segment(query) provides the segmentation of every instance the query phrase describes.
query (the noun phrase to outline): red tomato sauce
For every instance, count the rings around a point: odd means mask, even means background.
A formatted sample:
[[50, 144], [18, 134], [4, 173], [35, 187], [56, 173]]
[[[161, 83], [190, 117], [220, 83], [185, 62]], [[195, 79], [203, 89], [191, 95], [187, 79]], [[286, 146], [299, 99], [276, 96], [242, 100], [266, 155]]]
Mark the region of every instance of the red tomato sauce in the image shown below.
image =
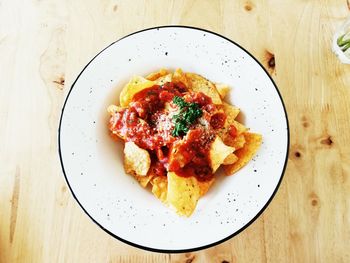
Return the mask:
[[[216, 132], [224, 126], [226, 118], [226, 114], [218, 109], [212, 102], [211, 98], [200, 92], [189, 92], [184, 84], [168, 82], [163, 85], [154, 85], [135, 94], [128, 108], [121, 109], [110, 117], [109, 129], [115, 134], [127, 141], [132, 141], [140, 147], [149, 151], [151, 157], [153, 172], [158, 175], [162, 175], [166, 176], [167, 171], [172, 171], [181, 176], [186, 177], [193, 176], [202, 181], [210, 180], [213, 176], [212, 170], [210, 164], [209, 152], [211, 143], [215, 138]], [[172, 117], [170, 113], [171, 109], [176, 111], [178, 108], [172, 101], [175, 96], [182, 97], [188, 103], [197, 103], [203, 112], [201, 119], [192, 124], [187, 134], [183, 136], [175, 137], [171, 133], [174, 128]], [[175, 158], [170, 157], [175, 147], [181, 157], [181, 162]], [[166, 107], [167, 104], [171, 105]]]
[[177, 96], [181, 97], [183, 93], [187, 91], [186, 87], [181, 83], [176, 83], [166, 82], [163, 86], [155, 85], [149, 88], [143, 90], [134, 95], [131, 105], [131, 108], [134, 108], [137, 112], [140, 118], [145, 119], [149, 119], [150, 116], [156, 112], [164, 108], [165, 103], [172, 101], [173, 97]]
[[176, 150], [180, 152], [183, 157], [184, 158], [180, 161], [185, 164], [182, 168], [181, 165], [177, 159], [170, 159], [168, 170], [174, 172], [179, 175], [185, 177], [195, 176], [198, 180], [202, 181], [206, 180], [210, 180], [213, 176], [212, 170], [210, 166], [209, 152], [210, 144], [214, 138], [214, 131], [197, 128], [189, 131], [183, 142]]

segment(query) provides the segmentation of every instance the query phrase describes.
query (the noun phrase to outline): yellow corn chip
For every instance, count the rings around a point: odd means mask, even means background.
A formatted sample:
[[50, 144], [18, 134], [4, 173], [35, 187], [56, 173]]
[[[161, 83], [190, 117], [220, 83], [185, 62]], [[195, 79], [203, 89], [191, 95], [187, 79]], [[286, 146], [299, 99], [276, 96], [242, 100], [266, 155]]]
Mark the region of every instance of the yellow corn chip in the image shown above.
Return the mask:
[[175, 172], [169, 172], [167, 178], [168, 176], [168, 186], [167, 203], [173, 207], [174, 207], [176, 211], [179, 215], [183, 215], [189, 217], [193, 212], [196, 206], [198, 200], [201, 195], [201, 189], [196, 178], [194, 177], [186, 177], [188, 178], [178, 176]]
[[223, 104], [223, 109], [227, 116], [227, 118], [226, 120], [228, 124], [230, 124], [234, 121], [238, 114], [239, 114], [240, 110], [238, 107], [231, 105], [225, 102]]
[[159, 199], [164, 203], [165, 203], [167, 199], [168, 185], [168, 180], [166, 176], [156, 176], [151, 179], [152, 189], [152, 193]]
[[149, 80], [154, 81], [168, 74], [168, 70], [163, 68], [159, 70], [159, 71], [151, 73], [145, 77], [147, 78], [145, 79]]
[[159, 79], [154, 80], [155, 84], [158, 85], [162, 85], [166, 83], [166, 82], [170, 82], [172, 81], [172, 77], [173, 75], [171, 74], [167, 74], [167, 75], [157, 78]]
[[127, 142], [125, 143], [124, 152], [124, 163], [125, 171], [128, 173], [135, 174], [141, 176], [146, 176], [148, 171], [150, 167], [151, 162], [150, 157], [148, 151], [139, 147], [133, 142]]
[[151, 181], [152, 177], [151, 175], [141, 176], [135, 174], [134, 176], [137, 181], [139, 182], [142, 187], [146, 188], [149, 182]]
[[186, 160], [186, 159], [181, 151], [179, 151], [179, 149], [184, 142], [182, 141], [178, 141], [174, 143], [171, 149], [171, 151], [169, 155], [169, 163], [173, 163], [174, 159], [178, 163], [181, 168], [185, 166], [190, 160]]
[[226, 136], [225, 141], [224, 139], [225, 144], [229, 145], [229, 146], [233, 147], [237, 150], [242, 148], [246, 142], [244, 134], [241, 134], [235, 137], [229, 136], [231, 135]]
[[[247, 129], [244, 125], [233, 119], [233, 116], [237, 115], [239, 113], [239, 109], [238, 111], [232, 108], [233, 111], [229, 110], [229, 114], [226, 120], [224, 128], [220, 130], [221, 131], [217, 134], [221, 137], [225, 144], [226, 144], [233, 147], [237, 150], [243, 147], [245, 140], [244, 136], [242, 134], [247, 131]], [[233, 137], [229, 132], [231, 125], [235, 127], [236, 131], [236, 135]], [[235, 111], [237, 112], [237, 114], [232, 112]]]
[[114, 105], [109, 105], [107, 109], [108, 113], [110, 113], [112, 115], [116, 113], [121, 110], [122, 110], [122, 107]]
[[222, 101], [218, 92], [214, 84], [200, 75], [192, 73], [187, 73], [185, 74], [190, 84], [190, 88], [195, 92], [201, 92], [210, 97], [211, 98], [213, 103], [216, 104], [222, 104]]
[[247, 131], [247, 128], [241, 123], [235, 120], [234, 120], [231, 125], [234, 125], [237, 131], [237, 135], [239, 135]]
[[225, 145], [218, 135], [217, 136], [211, 146], [209, 153], [210, 165], [212, 169], [212, 172], [215, 173], [215, 172], [224, 161], [227, 156], [234, 152], [235, 148]]
[[146, 176], [140, 176], [135, 174], [134, 176], [139, 183], [145, 188], [146, 188], [149, 183], [151, 182], [152, 178], [158, 177], [157, 176], [157, 174], [155, 172], [155, 166], [151, 164], [151, 165]]
[[238, 160], [234, 163], [233, 164], [224, 166], [224, 170], [227, 175], [230, 175], [236, 172], [248, 163], [253, 157], [259, 148], [262, 142], [262, 137], [260, 134], [250, 133], [244, 133], [245, 140], [246, 142], [243, 148], [240, 149], [235, 152], [235, 154], [238, 158]]
[[227, 136], [229, 136], [229, 130], [231, 125], [234, 125], [239, 132], [237, 134], [237, 135], [242, 132], [245, 131], [245, 128], [243, 124], [238, 123], [235, 119], [239, 113], [240, 111], [240, 109], [234, 106], [228, 104], [224, 102], [222, 106], [222, 108], [225, 113], [227, 117], [225, 121], [224, 127], [220, 130], [218, 134], [222, 139], [224, 142]]
[[232, 153], [228, 155], [225, 159], [223, 163], [223, 165], [227, 165], [235, 163], [238, 159], [238, 157], [233, 153]]
[[230, 87], [228, 85], [219, 83], [216, 83], [215, 86], [219, 94], [221, 99], [225, 99], [224, 98], [230, 90]]
[[122, 107], [126, 107], [131, 102], [134, 95], [142, 90], [153, 86], [154, 82], [139, 76], [134, 76], [130, 81], [122, 90], [120, 94], [120, 104]]
[[210, 187], [211, 187], [215, 180], [214, 176], [211, 180], [205, 181], [198, 181], [198, 183], [200, 190], [200, 196], [201, 196], [205, 195], [208, 191]]
[[191, 84], [187, 77], [186, 76], [180, 68], [176, 69], [172, 77], [172, 81], [176, 83], [179, 83], [180, 82], [187, 86], [185, 87], [191, 88]]

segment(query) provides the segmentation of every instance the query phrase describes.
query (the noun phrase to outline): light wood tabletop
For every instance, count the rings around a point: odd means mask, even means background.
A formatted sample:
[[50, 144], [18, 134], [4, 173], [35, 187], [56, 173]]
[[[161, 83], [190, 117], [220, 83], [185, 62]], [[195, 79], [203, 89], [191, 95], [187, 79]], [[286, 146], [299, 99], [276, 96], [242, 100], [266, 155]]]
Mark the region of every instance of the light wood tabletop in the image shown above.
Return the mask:
[[[341, 64], [331, 50], [332, 35], [350, 14], [350, 3], [345, 0], [267, 0], [207, 1], [183, 0], [175, 1], [150, 0], [138, 1], [114, 0], [54, 0], [38, 1], [6, 0], [0, 2], [0, 257], [0, 263], [28, 262], [221, 262], [350, 262], [350, 66]], [[290, 124], [290, 151], [285, 176], [275, 197], [267, 209], [252, 225], [230, 240], [219, 245], [202, 251], [180, 254], [163, 254], [144, 251], [125, 244], [108, 235], [92, 222], [75, 201], [66, 184], [59, 161], [57, 139], [58, 126], [62, 105], [73, 81], [95, 54], [120, 37], [145, 28], [171, 24], [194, 26], [214, 31], [231, 39], [243, 46], [261, 62], [275, 81], [285, 102]]]

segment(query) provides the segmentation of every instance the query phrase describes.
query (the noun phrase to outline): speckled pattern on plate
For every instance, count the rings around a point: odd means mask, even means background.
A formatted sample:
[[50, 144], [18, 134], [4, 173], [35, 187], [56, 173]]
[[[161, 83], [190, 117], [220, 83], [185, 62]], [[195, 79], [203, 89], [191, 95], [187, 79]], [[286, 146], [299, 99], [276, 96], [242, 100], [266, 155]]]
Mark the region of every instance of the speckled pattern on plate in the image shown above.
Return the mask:
[[[282, 100], [276, 87], [270, 77], [259, 63], [241, 47], [230, 40], [215, 33], [196, 28], [176, 26], [169, 26], [142, 30], [116, 41], [94, 57], [79, 75], [71, 88], [63, 108], [59, 130], [59, 151], [64, 175], [75, 198], [89, 217], [108, 233], [129, 244], [149, 250], [161, 252], [184, 252], [209, 247], [228, 239], [241, 231], [257, 218], [270, 202], [281, 181], [287, 160], [289, 141], [288, 122]], [[263, 137], [263, 145], [251, 162], [233, 176], [220, 175], [212, 188], [199, 202], [194, 214], [189, 218], [179, 217], [123, 171], [123, 142], [117, 143], [110, 138], [107, 127], [108, 117], [106, 109], [109, 104], [117, 102], [120, 90], [133, 75], [144, 75], [163, 67], [171, 69], [179, 67], [185, 71], [198, 73], [215, 82], [225, 83], [233, 88], [225, 100], [241, 108], [245, 118], [245, 124], [254, 132], [261, 133]]]

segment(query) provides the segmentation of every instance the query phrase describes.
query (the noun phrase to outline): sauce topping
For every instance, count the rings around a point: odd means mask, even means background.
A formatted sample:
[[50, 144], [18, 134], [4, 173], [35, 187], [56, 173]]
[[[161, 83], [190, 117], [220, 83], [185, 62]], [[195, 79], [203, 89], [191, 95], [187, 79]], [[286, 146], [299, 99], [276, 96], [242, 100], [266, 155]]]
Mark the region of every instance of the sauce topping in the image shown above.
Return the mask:
[[211, 98], [200, 92], [189, 92], [185, 85], [181, 83], [168, 82], [161, 86], [155, 85], [149, 88], [143, 90], [134, 95], [133, 99], [128, 108], [122, 108], [110, 117], [109, 128], [112, 132], [127, 141], [132, 141], [140, 147], [149, 151], [152, 161], [153, 172], [159, 175], [166, 175], [166, 171], [172, 171], [181, 176], [186, 177], [193, 176], [201, 181], [210, 180], [213, 176], [212, 170], [210, 166], [209, 152], [211, 143], [215, 138], [216, 132], [224, 126], [226, 118], [226, 114], [218, 109], [212, 102]]
[[209, 153], [210, 143], [214, 138], [215, 134], [210, 130], [206, 130], [203, 128], [195, 128], [197, 129], [190, 130], [184, 139], [181, 143], [175, 144], [172, 150], [174, 153], [174, 158], [170, 158], [169, 163], [168, 170], [175, 172], [179, 175], [185, 177], [194, 176], [200, 181], [212, 179], [213, 175], [212, 170], [210, 166]]

